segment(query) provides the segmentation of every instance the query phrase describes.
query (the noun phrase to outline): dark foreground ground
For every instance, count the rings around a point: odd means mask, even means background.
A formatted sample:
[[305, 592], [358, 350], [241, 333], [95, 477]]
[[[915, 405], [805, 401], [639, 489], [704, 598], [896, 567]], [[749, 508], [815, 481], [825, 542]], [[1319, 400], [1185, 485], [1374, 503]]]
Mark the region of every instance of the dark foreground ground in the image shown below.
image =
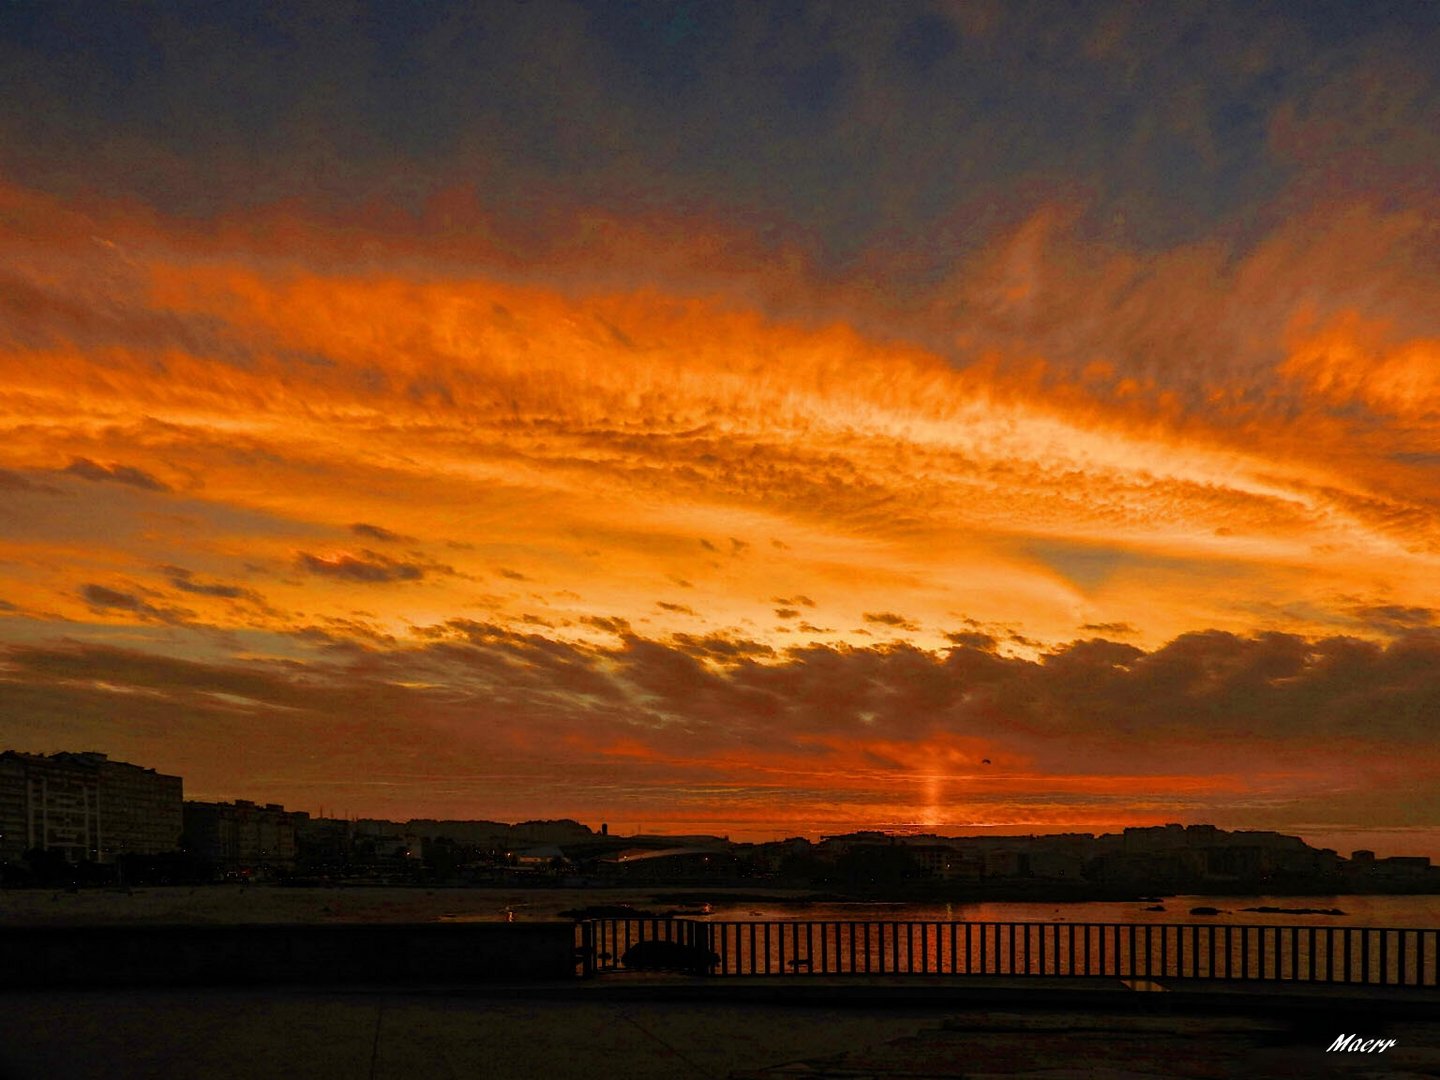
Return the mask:
[[[1133, 1080], [1155, 1077], [1440, 1077], [1440, 1000], [1430, 994], [1352, 1000], [1323, 987], [1299, 997], [1222, 985], [1196, 993], [1133, 990], [1114, 981], [967, 980], [964, 985], [918, 980], [705, 981], [621, 977], [580, 984], [499, 988], [240, 989], [8, 992], [0, 995], [0, 1077], [4, 1080], [274, 1078], [361, 1080], [633, 1078], [637, 1080], [912, 1080], [960, 1077]], [[1384, 1053], [1328, 1053], [1326, 1049], [1341, 1033], [1396, 1040]]]

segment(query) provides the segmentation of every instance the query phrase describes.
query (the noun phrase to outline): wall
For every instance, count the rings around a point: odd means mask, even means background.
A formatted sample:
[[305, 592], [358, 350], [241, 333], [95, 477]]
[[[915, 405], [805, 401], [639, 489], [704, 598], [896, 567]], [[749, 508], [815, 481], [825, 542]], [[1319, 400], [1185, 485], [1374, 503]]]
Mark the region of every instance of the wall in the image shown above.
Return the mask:
[[203, 926], [117, 925], [78, 927], [0, 927], [0, 987], [277, 983], [340, 984], [352, 983], [517, 981], [570, 979], [576, 975], [574, 924], [557, 922], [521, 924], [383, 924]]

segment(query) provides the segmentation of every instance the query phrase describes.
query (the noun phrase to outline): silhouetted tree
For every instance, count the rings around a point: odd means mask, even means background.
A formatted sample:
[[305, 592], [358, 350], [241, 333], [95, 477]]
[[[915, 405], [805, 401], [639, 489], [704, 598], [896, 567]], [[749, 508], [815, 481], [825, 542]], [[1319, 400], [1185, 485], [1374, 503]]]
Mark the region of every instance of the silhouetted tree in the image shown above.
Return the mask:
[[836, 859], [835, 877], [842, 884], [854, 887], [881, 887], [915, 880], [927, 876], [906, 845], [867, 845], [854, 847]]
[[37, 882], [47, 886], [75, 884], [78, 878], [76, 866], [68, 862], [61, 851], [36, 847], [26, 852], [24, 858]]
[[423, 841], [422, 858], [429, 875], [435, 880], [444, 881], [452, 880], [456, 877], [460, 860], [455, 842], [450, 837], [440, 837]]

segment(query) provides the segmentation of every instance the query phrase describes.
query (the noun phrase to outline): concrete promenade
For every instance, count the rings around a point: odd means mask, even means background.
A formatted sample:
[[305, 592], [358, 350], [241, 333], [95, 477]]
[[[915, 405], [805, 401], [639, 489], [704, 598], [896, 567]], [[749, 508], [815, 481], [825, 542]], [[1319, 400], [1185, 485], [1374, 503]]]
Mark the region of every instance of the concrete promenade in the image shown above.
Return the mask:
[[[294, 1078], [300, 1080], [421, 1080], [449, 1077], [542, 1080], [588, 1077], [694, 1080], [914, 1080], [924, 1077], [1138, 1080], [1151, 1077], [1440, 1077], [1440, 998], [1428, 993], [1354, 997], [1331, 987], [1213, 986], [1196, 992], [1135, 991], [1114, 980], [1020, 980], [820, 979], [718, 980], [622, 976], [554, 985], [92, 991], [10, 991], [0, 995], [0, 1077], [4, 1080], [168, 1080], [172, 1078]], [[1338, 1035], [1392, 1038], [1396, 1044], [1381, 1055], [1325, 1052]]]

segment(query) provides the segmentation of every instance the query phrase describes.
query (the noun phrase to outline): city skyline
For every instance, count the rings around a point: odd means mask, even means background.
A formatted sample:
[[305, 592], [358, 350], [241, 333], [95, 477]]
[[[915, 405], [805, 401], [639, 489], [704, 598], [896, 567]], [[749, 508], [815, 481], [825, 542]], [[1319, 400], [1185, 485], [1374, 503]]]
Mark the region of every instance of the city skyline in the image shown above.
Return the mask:
[[1095, 833], [1182, 820], [1318, 838], [1315, 846], [1440, 857], [1440, 82], [1440, 7], [1421, 3], [1180, 6], [996, 4], [289, 5], [254, 11], [6, 4], [0, 20], [0, 745], [30, 752], [90, 747], [185, 778], [198, 796], [345, 809], [363, 818], [565, 819], [743, 839], [881, 828]]
[[[0, 748], [0, 871], [58, 855], [64, 864], [106, 865], [128, 856], [186, 855], [244, 866], [248, 859], [268, 869], [320, 863], [344, 849], [331, 849], [339, 834], [400, 842], [388, 855], [409, 865], [434, 841], [472, 847], [490, 845], [491, 852], [535, 857], [525, 843], [553, 852], [561, 842], [587, 847], [596, 840], [645, 842], [648, 858], [697, 856], [720, 846], [838, 852], [852, 845], [900, 845], [911, 851], [938, 851], [933, 842], [1006, 852], [1047, 849], [1079, 858], [1082, 849], [1142, 855], [1217, 849], [1292, 852], [1298, 861], [1275, 863], [1272, 872], [1331, 875], [1348, 861], [1413, 887], [1432, 873], [1429, 857], [1357, 850], [1347, 853], [1273, 830], [1222, 830], [1211, 824], [1193, 822], [1122, 828], [1113, 832], [991, 833], [946, 835], [911, 825], [799, 836], [777, 832], [771, 839], [648, 831], [638, 822], [631, 831], [553, 817], [511, 822], [489, 819], [375, 818], [257, 802], [246, 798], [183, 797], [183, 778], [91, 750], [34, 754]], [[1036, 870], [1035, 877], [1064, 879], [1080, 872], [1075, 861]], [[1235, 877], [1236, 867], [1222, 858], [1210, 874]], [[1030, 877], [1032, 869], [1017, 863], [1001, 876]], [[656, 849], [653, 842], [667, 840], [689, 846]]]

